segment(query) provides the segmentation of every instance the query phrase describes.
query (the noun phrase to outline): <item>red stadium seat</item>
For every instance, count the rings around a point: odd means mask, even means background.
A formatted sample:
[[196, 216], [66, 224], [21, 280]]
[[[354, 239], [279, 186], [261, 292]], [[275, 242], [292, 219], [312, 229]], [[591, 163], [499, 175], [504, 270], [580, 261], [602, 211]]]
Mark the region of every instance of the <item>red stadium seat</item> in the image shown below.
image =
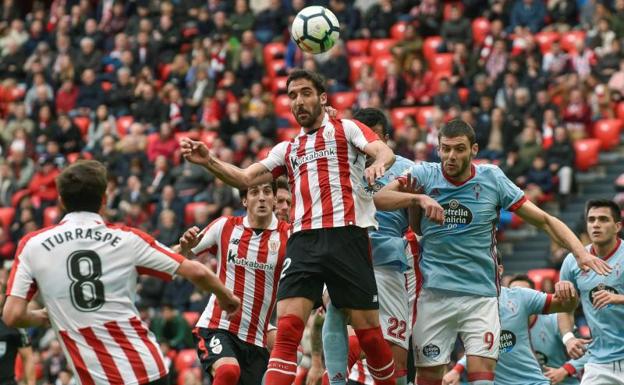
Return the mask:
[[183, 316], [187, 323], [192, 327], [196, 324], [200, 317], [200, 313], [199, 312], [187, 311], [188, 312], [183, 312]]
[[359, 80], [360, 76], [361, 68], [365, 65], [371, 66], [373, 62], [372, 58], [368, 56], [358, 56], [349, 58], [350, 74], [350, 80], [353, 85]]
[[83, 139], [87, 139], [88, 130], [90, 123], [90, 118], [85, 116], [78, 116], [73, 119], [74, 124], [78, 127], [81, 133]]
[[134, 120], [132, 116], [128, 115], [126, 116], [121, 116], [117, 119], [116, 124], [117, 128], [117, 132], [120, 137], [122, 137], [126, 135], [128, 131], [128, 129], [133, 122]]
[[289, 114], [291, 114], [290, 99], [287, 95], [277, 95], [274, 99], [274, 104], [275, 114], [279, 116], [285, 116]]
[[477, 44], [477, 45], [481, 45], [484, 41], [490, 31], [490, 23], [488, 19], [483, 17], [475, 19], [472, 23], [472, 32], [473, 42]]
[[80, 158], [81, 154], [80, 152], [75, 152], [67, 154], [67, 160], [70, 164], [74, 163]]
[[433, 56], [430, 61], [430, 70], [437, 74], [441, 73], [446, 74], [449, 76], [452, 74], [453, 66], [453, 53], [438, 53]]
[[287, 85], [286, 87], [288, 77], [287, 76], [283, 76], [281, 77], [277, 77], [271, 80], [270, 82], [271, 88], [274, 94], [283, 94], [287, 93]]
[[61, 213], [60, 209], [56, 206], [52, 206], [46, 208], [43, 213], [43, 225], [44, 227], [48, 227], [53, 225], [57, 223]]
[[616, 110], [616, 114], [617, 118], [623, 121], [624, 121], [624, 102], [621, 102], [617, 105]]
[[582, 139], [574, 141], [575, 155], [576, 153], [575, 164], [576, 168], [580, 170], [585, 171], [598, 164], [598, 159], [601, 142], [600, 139], [590, 138], [588, 139]]
[[546, 279], [548, 279], [555, 283], [559, 281], [559, 271], [555, 269], [549, 268], [542, 269], [532, 269], [527, 272], [528, 277], [534, 282], [537, 290], [541, 290], [542, 286], [542, 282]]
[[[266, 158], [271, 150], [271, 147], [262, 147], [264, 148], [260, 149], [256, 155], [256, 160], [262, 160]], [[279, 132], [279, 129], [278, 130]]]
[[352, 107], [357, 99], [357, 93], [352, 91], [343, 92], [335, 93], [330, 96], [330, 105], [339, 111], [343, 111]]
[[423, 43], [423, 54], [425, 58], [429, 61], [437, 52], [438, 48], [443, 42], [442, 37], [438, 36], [430, 36], [425, 39]]
[[155, 132], [148, 135], [147, 136], [147, 146], [148, 148], [152, 145], [158, 140], [160, 136], [159, 133]]
[[370, 44], [370, 40], [366, 39], [357, 39], [353, 40], [348, 40], [346, 43], [346, 47], [348, 56], [366, 56], [368, 53]]
[[458, 95], [460, 99], [461, 103], [467, 103], [470, 94], [470, 90], [467, 88], [463, 87], [458, 89]]
[[205, 202], [190, 202], [192, 203], [188, 203], [185, 207], [184, 214], [184, 219], [185, 225], [189, 226], [193, 224], [195, 219], [194, 218], [194, 214], [197, 209], [201, 207], [206, 207], [208, 204]]
[[167, 81], [167, 80], [172, 69], [172, 65], [168, 63], [166, 63], [162, 65], [159, 70], [159, 80], [163, 81], [163, 82]]
[[286, 47], [283, 43], [279, 42], [275, 42], [273, 43], [269, 43], [264, 46], [263, 51], [263, 55], [265, 63], [269, 63], [275, 59], [282, 58], [285, 56], [286, 51]]
[[550, 31], [543, 31], [534, 35], [535, 39], [539, 45], [542, 54], [548, 53], [553, 43], [554, 42], [559, 40], [560, 36], [558, 32]]
[[622, 126], [622, 121], [618, 119], [605, 119], [597, 121], [594, 125], [593, 137], [599, 139], [601, 143], [601, 150], [611, 150], [615, 147], [619, 145], [620, 141], [620, 134]]
[[112, 89], [112, 83], [107, 81], [102, 81], [101, 83], [101, 87], [103, 91], [107, 93], [108, 92]]
[[13, 221], [15, 213], [15, 208], [13, 207], [0, 207], [0, 225], [5, 229], [3, 230], [8, 231]]
[[433, 118], [433, 114], [435, 109], [435, 107], [431, 106], [420, 107], [417, 116], [417, 121], [418, 125], [423, 127], [427, 125], [427, 122], [431, 120]]
[[186, 369], [188, 369], [194, 366], [197, 366], [198, 360], [197, 354], [195, 349], [184, 349], [179, 351], [175, 359], [174, 365], [177, 372], [180, 373]]
[[280, 76], [282, 76], [286, 74], [286, 64], [284, 60], [282, 59], [275, 59], [271, 61], [266, 63], [267, 74], [268, 74], [270, 78], [274, 78]]
[[369, 53], [372, 58], [375, 59], [381, 56], [385, 56], [391, 53], [391, 48], [398, 42], [393, 39], [376, 39], [371, 41], [369, 49]]
[[399, 40], [403, 39], [406, 28], [408, 24], [407, 22], [397, 22], [391, 27], [390, 32], [390, 36], [392, 39]]
[[374, 72], [375, 76], [380, 83], [386, 78], [386, 71], [391, 62], [394, 61], [394, 57], [389, 54], [375, 58], [374, 67]]
[[392, 125], [396, 129], [400, 128], [404, 126], [404, 120], [406, 116], [413, 116], [415, 120], [419, 110], [419, 107], [399, 107], [393, 108], [390, 112], [390, 116]]
[[459, 7], [461, 13], [462, 10], [463, 12], [464, 7], [462, 3], [460, 2], [448, 2], [444, 4], [443, 15], [444, 20], [450, 20], [451, 10], [453, 6], [455, 6]]
[[300, 133], [300, 128], [292, 127], [290, 128], [279, 128], [277, 131], [277, 138], [279, 142], [285, 141], [289, 141]]
[[577, 52], [577, 43], [580, 41], [584, 41], [586, 36], [586, 32], [581, 30], [576, 31], [570, 31], [562, 34], [560, 42], [562, 49], [568, 52]]

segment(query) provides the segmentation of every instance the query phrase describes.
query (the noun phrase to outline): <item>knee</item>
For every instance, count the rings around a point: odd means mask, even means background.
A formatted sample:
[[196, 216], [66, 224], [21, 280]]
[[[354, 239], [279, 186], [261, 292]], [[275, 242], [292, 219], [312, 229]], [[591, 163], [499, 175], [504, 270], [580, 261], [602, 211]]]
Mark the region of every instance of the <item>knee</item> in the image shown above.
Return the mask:
[[379, 314], [377, 310], [368, 310], [364, 311], [358, 310], [351, 310], [350, 314], [350, 322], [354, 329], [367, 329], [372, 328], [379, 327]]
[[297, 316], [292, 314], [288, 314], [279, 318], [277, 328], [277, 340], [289, 340], [295, 341], [298, 343], [301, 339], [304, 331], [305, 325], [302, 319]]
[[215, 371], [215, 376], [214, 374], [215, 379], [219, 378], [219, 383], [230, 384], [237, 384], [239, 380], [240, 376], [240, 367], [235, 364], [225, 364], [219, 366]]

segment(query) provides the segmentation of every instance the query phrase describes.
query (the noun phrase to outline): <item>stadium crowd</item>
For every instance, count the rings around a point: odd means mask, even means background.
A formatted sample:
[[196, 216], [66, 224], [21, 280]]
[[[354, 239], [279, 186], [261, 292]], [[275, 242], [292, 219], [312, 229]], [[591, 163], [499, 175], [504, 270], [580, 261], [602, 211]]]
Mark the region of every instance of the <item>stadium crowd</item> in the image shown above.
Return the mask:
[[[5, 0], [0, 4], [0, 207], [0, 261], [12, 261], [17, 242], [25, 235], [59, 219], [55, 178], [64, 166], [80, 158], [94, 158], [106, 164], [110, 173], [105, 219], [145, 229], [166, 245], [175, 245], [185, 229], [193, 225], [203, 228], [218, 216], [241, 210], [237, 192], [209, 174], [204, 168], [180, 160], [179, 138], [190, 137], [205, 140], [220, 159], [244, 166], [265, 156], [270, 146], [296, 132], [284, 92], [285, 76], [294, 67], [317, 70], [327, 78], [332, 106], [345, 118], [360, 107], [384, 108], [393, 123], [392, 147], [398, 155], [417, 160], [436, 160], [437, 129], [449, 118], [460, 117], [474, 127], [483, 161], [496, 163], [538, 204], [556, 198], [563, 206], [574, 189], [574, 169], [585, 166], [575, 158], [575, 141], [595, 136], [596, 121], [621, 123], [624, 118], [624, 0], [466, 0], [460, 3], [435, 0], [369, 1], [330, 0], [312, 2], [330, 8], [340, 20], [342, 41], [327, 54], [313, 56], [300, 52], [289, 38], [288, 26], [298, 11], [308, 4], [303, 0], [238, 1], [63, 0], [26, 2]], [[165, 284], [155, 278], [142, 278], [138, 295], [141, 312], [163, 344], [165, 352], [193, 347], [189, 324], [208, 301], [182, 278]], [[48, 333], [34, 335], [45, 382], [66, 385], [70, 380], [59, 345]], [[195, 384], [200, 380], [190, 373], [178, 383]]]

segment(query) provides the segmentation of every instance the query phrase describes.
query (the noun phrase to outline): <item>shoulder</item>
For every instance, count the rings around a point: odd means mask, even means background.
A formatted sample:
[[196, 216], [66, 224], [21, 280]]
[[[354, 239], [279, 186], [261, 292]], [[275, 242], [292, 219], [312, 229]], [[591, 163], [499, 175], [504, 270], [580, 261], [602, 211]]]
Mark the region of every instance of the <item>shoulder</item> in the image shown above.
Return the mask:
[[575, 257], [572, 253], [568, 253], [564, 259], [564, 260], [561, 267], [561, 272], [564, 273], [574, 273], [578, 268]]
[[499, 177], [506, 177], [503, 171], [496, 165], [492, 164], [486, 164], [488, 163], [484, 164], [479, 164], [474, 167], [476, 167], [477, 173]]
[[25, 250], [31, 246], [29, 245], [35, 244], [44, 240], [49, 237], [51, 232], [58, 229], [63, 223], [62, 221], [61, 223], [46, 227], [30, 233], [21, 238], [18, 244], [16, 255], [20, 254]]

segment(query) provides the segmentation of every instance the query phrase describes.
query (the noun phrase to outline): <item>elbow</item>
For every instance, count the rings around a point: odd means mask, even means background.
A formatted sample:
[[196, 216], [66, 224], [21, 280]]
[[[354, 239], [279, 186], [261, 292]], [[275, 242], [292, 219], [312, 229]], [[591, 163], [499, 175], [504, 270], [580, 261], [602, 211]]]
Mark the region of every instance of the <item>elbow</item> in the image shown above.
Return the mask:
[[17, 315], [13, 313], [10, 311], [5, 311], [9, 309], [5, 309], [5, 310], [2, 315], [2, 320], [7, 326], [12, 328], [17, 327], [18, 321], [19, 321]]

